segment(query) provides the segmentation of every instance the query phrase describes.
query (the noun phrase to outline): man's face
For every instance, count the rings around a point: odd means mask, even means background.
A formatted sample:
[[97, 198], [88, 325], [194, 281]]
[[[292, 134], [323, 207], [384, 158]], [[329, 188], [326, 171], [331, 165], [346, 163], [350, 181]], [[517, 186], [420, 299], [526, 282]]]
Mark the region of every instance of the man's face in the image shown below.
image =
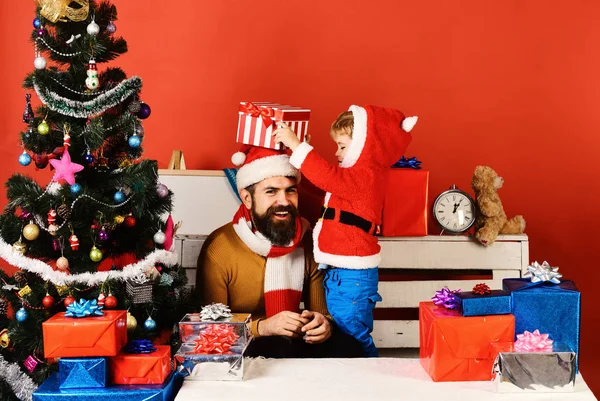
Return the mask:
[[279, 177], [273, 177], [264, 180], [256, 184], [254, 188], [253, 194], [246, 190], [242, 190], [240, 194], [244, 203], [250, 210], [255, 228], [275, 245], [281, 246], [288, 245], [294, 237], [296, 229], [296, 224], [298, 197], [296, 182], [295, 178]]

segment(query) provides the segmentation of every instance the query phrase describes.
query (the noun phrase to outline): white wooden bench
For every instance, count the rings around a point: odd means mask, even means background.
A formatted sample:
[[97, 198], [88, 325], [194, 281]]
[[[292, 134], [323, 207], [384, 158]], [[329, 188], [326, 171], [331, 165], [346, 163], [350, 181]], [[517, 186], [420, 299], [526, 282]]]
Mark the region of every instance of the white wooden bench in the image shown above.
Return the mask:
[[[376, 318], [373, 337], [378, 348], [419, 348], [417, 307], [419, 302], [430, 300], [436, 291], [444, 286], [469, 292], [476, 283], [484, 282], [494, 289], [502, 289], [502, 278], [522, 277], [529, 263], [528, 235], [500, 236], [493, 246], [486, 248], [464, 236], [437, 236], [421, 237], [380, 237], [382, 256], [379, 291], [384, 300], [377, 305], [375, 313]], [[206, 236], [216, 228], [229, 221], [239, 203], [221, 171], [193, 171], [159, 170], [160, 180], [175, 192], [174, 213], [175, 220], [184, 220], [175, 242], [182, 266], [186, 268], [189, 282], [195, 283], [196, 265], [200, 250]]]

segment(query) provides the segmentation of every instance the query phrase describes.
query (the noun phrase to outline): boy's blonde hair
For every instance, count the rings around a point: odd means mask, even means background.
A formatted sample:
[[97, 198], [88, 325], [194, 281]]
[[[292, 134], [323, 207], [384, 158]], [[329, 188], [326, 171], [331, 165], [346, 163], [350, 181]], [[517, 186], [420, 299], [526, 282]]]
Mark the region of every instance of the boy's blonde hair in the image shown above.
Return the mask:
[[331, 124], [330, 131], [330, 136], [335, 139], [338, 135], [346, 135], [352, 138], [352, 134], [354, 126], [354, 120], [353, 115], [351, 111], [347, 111], [340, 114], [335, 121]]

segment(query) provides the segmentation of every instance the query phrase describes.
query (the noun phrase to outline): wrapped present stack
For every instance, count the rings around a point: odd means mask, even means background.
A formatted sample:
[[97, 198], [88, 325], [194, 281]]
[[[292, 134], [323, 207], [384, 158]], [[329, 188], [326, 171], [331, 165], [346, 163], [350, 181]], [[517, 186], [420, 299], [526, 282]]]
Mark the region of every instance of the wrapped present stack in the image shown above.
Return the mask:
[[308, 131], [308, 125], [311, 111], [305, 108], [274, 103], [260, 102], [241, 102], [239, 108], [238, 119], [237, 142], [245, 144], [274, 149], [281, 149], [282, 145], [274, 140], [272, 133], [277, 128], [276, 123], [280, 121], [286, 123], [297, 135], [301, 142], [304, 140]]
[[103, 311], [96, 301], [80, 300], [69, 305], [66, 312], [58, 313], [42, 324], [45, 358], [59, 358], [59, 372], [50, 376], [33, 394], [33, 401], [52, 401], [66, 399], [73, 401], [93, 399], [98, 400], [126, 400], [130, 401], [154, 399], [165, 401], [173, 401], [181, 384], [181, 377], [172, 371], [170, 346], [155, 346], [148, 340], [138, 340], [127, 343], [127, 312], [117, 310]]
[[539, 264], [534, 261], [523, 278], [503, 279], [503, 290], [492, 290], [485, 284], [477, 284], [470, 293], [446, 288], [437, 291], [431, 302], [422, 302], [419, 307], [420, 351], [421, 364], [434, 381], [474, 381], [496, 379], [499, 392], [517, 392], [524, 391], [561, 392], [572, 391], [578, 366], [580, 309], [580, 294], [572, 281], [560, 281], [561, 275], [556, 267], [552, 267], [546, 262]]
[[244, 361], [243, 354], [251, 338], [248, 327], [251, 319], [249, 314], [232, 314], [229, 308], [222, 304], [212, 304], [204, 307], [200, 313], [188, 314], [180, 321], [179, 328], [182, 344], [175, 356], [176, 370], [184, 376], [186, 380], [243, 380], [244, 374]]
[[406, 158], [402, 156], [400, 160], [391, 167], [387, 174], [386, 179], [382, 219], [381, 234], [388, 237], [401, 236], [428, 236], [428, 195], [429, 171], [421, 170], [421, 162], [415, 157]]

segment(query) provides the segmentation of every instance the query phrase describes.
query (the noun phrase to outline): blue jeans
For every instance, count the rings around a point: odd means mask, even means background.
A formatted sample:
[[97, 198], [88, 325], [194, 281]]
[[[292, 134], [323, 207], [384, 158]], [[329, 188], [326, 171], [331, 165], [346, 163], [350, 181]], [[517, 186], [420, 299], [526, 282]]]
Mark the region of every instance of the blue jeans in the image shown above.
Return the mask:
[[373, 329], [373, 312], [376, 302], [382, 301], [382, 297], [378, 293], [378, 268], [360, 269], [335, 268], [327, 268], [324, 280], [327, 306], [330, 313], [338, 327], [345, 333], [355, 337], [361, 344], [365, 352], [365, 357], [377, 357], [378, 353], [370, 334]]

